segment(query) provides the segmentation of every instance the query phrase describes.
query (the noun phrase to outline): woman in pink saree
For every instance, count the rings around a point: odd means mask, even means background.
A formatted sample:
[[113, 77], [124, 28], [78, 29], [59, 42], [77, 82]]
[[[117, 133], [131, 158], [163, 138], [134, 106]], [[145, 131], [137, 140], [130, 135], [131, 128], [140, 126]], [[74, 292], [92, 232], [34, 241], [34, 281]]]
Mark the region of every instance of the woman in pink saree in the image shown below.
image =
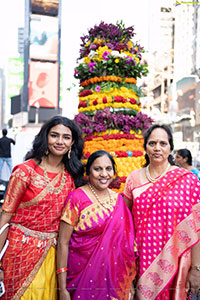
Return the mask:
[[124, 194], [128, 206], [132, 207], [136, 236], [136, 243], [139, 256], [136, 260], [137, 278], [136, 295], [136, 299], [141, 300], [167, 300], [171, 299], [176, 300], [187, 300], [189, 290], [193, 293], [199, 293], [200, 283], [200, 247], [199, 240], [200, 236], [199, 232], [200, 228], [200, 185], [199, 181], [195, 175], [188, 171], [174, 166], [173, 160], [170, 153], [173, 149], [173, 141], [170, 129], [165, 125], [157, 125], [155, 124], [147, 130], [144, 136], [144, 146], [146, 153], [146, 165], [144, 168], [134, 171], [128, 176], [125, 187]]
[[62, 214], [59, 234], [57, 254], [57, 271], [60, 290], [60, 300], [67, 300], [71, 299], [76, 300], [81, 299], [85, 300], [92, 299], [98, 300], [109, 299], [121, 299], [128, 300], [132, 281], [135, 276], [134, 241], [134, 233], [132, 216], [122, 196], [107, 188], [113, 179], [115, 171], [115, 163], [111, 155], [105, 151], [101, 150], [94, 153], [89, 157], [86, 168], [86, 173], [89, 179], [89, 183], [70, 193], [68, 197]]

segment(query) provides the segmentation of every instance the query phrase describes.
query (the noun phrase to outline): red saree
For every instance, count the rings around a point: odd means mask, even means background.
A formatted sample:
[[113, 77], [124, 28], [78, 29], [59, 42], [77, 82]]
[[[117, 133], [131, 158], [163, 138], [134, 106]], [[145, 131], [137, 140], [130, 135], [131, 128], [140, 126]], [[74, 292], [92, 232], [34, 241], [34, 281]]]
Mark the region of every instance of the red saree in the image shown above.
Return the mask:
[[[2, 261], [5, 279], [4, 281], [6, 292], [2, 298], [7, 300], [16, 299], [20, 299], [21, 297], [32, 281], [40, 268], [50, 248], [55, 245], [59, 224], [60, 217], [66, 197], [70, 191], [74, 188], [73, 178], [65, 171], [66, 177], [66, 183], [59, 194], [51, 193], [47, 190], [43, 175], [44, 173], [43, 169], [32, 160], [29, 160], [24, 163], [19, 165], [14, 168], [10, 179], [4, 203], [2, 207], [2, 212], [13, 214], [8, 235], [9, 245], [4, 256]], [[48, 173], [49, 178], [51, 178], [55, 187], [60, 186], [62, 174]]]
[[[137, 189], [142, 190], [134, 200], [132, 213], [133, 211], [136, 234], [136, 242], [139, 254], [137, 262], [137, 284], [136, 299], [143, 300], [147, 299], [152, 300], [161, 300], [168, 299], [185, 300], [187, 296], [185, 289], [185, 285], [188, 272], [191, 262], [191, 248], [199, 241], [197, 233], [200, 229], [200, 183], [196, 176], [190, 172], [177, 168], [169, 172], [154, 184], [150, 184], [148, 188], [145, 188], [145, 184], [140, 186], [132, 187], [132, 193], [137, 195]], [[127, 183], [124, 194], [130, 195], [130, 190]], [[132, 180], [134, 180], [134, 173], [132, 173]], [[126, 182], [131, 182], [129, 177]]]
[[93, 203], [88, 197], [83, 190], [79, 189], [69, 194], [66, 205], [61, 218], [64, 221], [74, 226], [74, 230], [71, 237], [69, 248], [67, 287], [73, 300], [81, 299], [85, 300], [92, 299], [98, 300], [107, 299], [120, 299], [128, 300], [131, 283], [135, 276], [134, 241], [134, 233], [132, 216], [121, 196], [117, 194], [112, 194], [114, 204], [112, 211], [104, 208], [97, 203]]

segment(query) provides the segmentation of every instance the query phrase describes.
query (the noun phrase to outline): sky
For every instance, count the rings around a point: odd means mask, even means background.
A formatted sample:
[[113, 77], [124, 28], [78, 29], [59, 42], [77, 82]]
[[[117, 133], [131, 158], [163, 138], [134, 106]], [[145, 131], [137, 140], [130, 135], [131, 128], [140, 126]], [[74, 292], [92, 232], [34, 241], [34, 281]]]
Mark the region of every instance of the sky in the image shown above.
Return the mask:
[[[128, 0], [121, 2], [114, 0], [102, 0], [96, 4], [93, 0], [87, 0], [83, 1], [79, 0], [73, 1], [62, 0], [62, 17], [61, 40], [61, 59], [63, 62], [63, 100], [62, 102], [63, 114], [68, 117], [73, 117], [78, 111], [77, 106], [78, 108], [78, 81], [73, 77], [76, 60], [79, 56], [80, 45], [81, 41], [80, 37], [85, 34], [87, 34], [87, 30], [95, 25], [98, 25], [102, 20], [103, 22], [116, 24], [117, 21], [123, 21], [126, 27], [134, 25], [136, 34], [135, 41], [139, 41], [142, 46], [146, 49], [148, 48], [148, 33], [149, 29], [148, 25], [149, 21], [149, 10], [152, 6], [155, 0]], [[0, 22], [1, 30], [0, 34], [2, 43], [1, 42], [0, 59], [0, 67], [5, 66], [7, 61], [8, 57], [18, 57], [17, 47], [18, 27], [24, 27], [24, 6], [25, 0], [6, 0], [4, 2], [3, 9], [0, 10]], [[66, 89], [73, 86], [74, 83], [77, 86], [69, 91]]]

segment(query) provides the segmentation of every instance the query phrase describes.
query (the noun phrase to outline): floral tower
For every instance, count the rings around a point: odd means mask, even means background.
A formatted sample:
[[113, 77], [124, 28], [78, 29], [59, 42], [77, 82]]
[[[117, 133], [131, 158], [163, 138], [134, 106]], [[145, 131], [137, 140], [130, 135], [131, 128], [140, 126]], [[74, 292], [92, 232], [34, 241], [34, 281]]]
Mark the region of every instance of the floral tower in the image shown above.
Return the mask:
[[135, 34], [134, 27], [125, 28], [124, 24], [121, 22], [115, 25], [102, 22], [98, 25], [88, 31], [88, 35], [81, 37], [82, 42], [80, 51], [80, 55], [74, 76], [80, 81], [79, 104], [79, 113], [75, 118], [77, 122], [81, 127], [85, 140], [84, 154], [86, 158], [94, 151], [102, 149], [108, 151], [114, 156], [117, 166], [117, 177], [112, 184], [111, 188], [119, 192], [123, 191], [126, 178], [130, 172], [141, 167], [144, 160], [142, 130], [148, 128], [152, 122], [151, 118], [141, 112], [141, 107], [140, 98], [142, 94], [141, 90], [137, 85], [137, 79], [147, 74], [147, 65], [141, 62], [143, 49], [140, 45], [131, 41]]

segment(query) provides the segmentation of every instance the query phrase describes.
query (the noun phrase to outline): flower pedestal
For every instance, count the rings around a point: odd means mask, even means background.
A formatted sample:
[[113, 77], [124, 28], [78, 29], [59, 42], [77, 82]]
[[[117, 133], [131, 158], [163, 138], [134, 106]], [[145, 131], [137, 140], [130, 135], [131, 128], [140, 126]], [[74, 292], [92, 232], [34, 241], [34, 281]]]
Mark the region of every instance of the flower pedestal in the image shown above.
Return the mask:
[[140, 98], [142, 95], [142, 91], [137, 85], [137, 78], [147, 74], [147, 66], [141, 62], [143, 49], [137, 44], [133, 44], [131, 39], [134, 35], [134, 28], [130, 27], [126, 28], [121, 22], [116, 25], [102, 23], [89, 30], [89, 34], [81, 38], [82, 42], [80, 53], [79, 63], [75, 70], [75, 77], [80, 80], [79, 107], [79, 113], [75, 118], [77, 122], [81, 127], [85, 140], [84, 154], [86, 159], [93, 152], [101, 149], [110, 152], [113, 156], [117, 165], [117, 177], [112, 183], [111, 188], [119, 192], [123, 191], [126, 178], [130, 172], [141, 167], [144, 161], [143, 150], [143, 140], [141, 132], [145, 129], [152, 123], [152, 119], [141, 112], [141, 107]]

